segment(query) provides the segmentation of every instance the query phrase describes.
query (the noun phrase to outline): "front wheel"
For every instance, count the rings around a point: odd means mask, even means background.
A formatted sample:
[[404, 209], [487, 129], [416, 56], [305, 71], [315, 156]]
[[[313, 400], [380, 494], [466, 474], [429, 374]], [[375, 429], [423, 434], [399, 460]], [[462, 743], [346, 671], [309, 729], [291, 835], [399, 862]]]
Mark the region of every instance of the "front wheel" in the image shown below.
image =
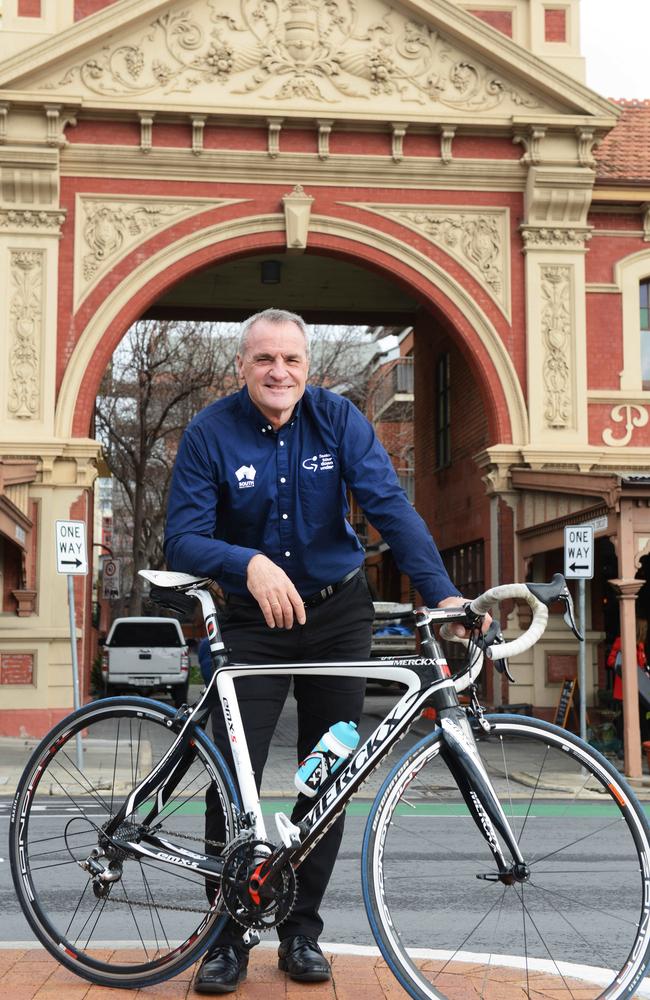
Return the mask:
[[[192, 854], [205, 852], [206, 791], [224, 814], [227, 840], [235, 835], [235, 812], [240, 803], [223, 760], [199, 727], [192, 733], [190, 760], [182, 778], [152, 824], [157, 837], [186, 852], [188, 868], [173, 866], [152, 857], [136, 857], [108, 844], [102, 830], [136, 784], [152, 770], [172, 745], [180, 726], [171, 707], [145, 698], [111, 698], [83, 707], [56, 726], [36, 748], [18, 785], [10, 823], [10, 861], [18, 900], [35, 934], [54, 957], [83, 978], [104, 986], [136, 988], [157, 983], [188, 967], [216, 937], [226, 919], [218, 905], [209, 902], [203, 877], [192, 872]], [[127, 816], [121, 829], [125, 839], [140, 838], [154, 795], [135, 812]], [[102, 884], [87, 868], [94, 851], [109, 859], [116, 880]]]
[[426, 736], [397, 763], [378, 794], [366, 824], [362, 860], [364, 899], [373, 934], [387, 963], [410, 996], [419, 1000], [462, 996], [497, 997], [505, 993], [528, 998], [550, 995], [571, 998], [633, 998], [650, 958], [650, 826], [630, 788], [606, 759], [571, 734], [543, 722], [516, 716], [493, 716], [490, 734], [476, 733], [478, 749], [530, 872], [525, 880], [508, 885], [499, 880], [493, 856], [443, 760], [440, 731]]

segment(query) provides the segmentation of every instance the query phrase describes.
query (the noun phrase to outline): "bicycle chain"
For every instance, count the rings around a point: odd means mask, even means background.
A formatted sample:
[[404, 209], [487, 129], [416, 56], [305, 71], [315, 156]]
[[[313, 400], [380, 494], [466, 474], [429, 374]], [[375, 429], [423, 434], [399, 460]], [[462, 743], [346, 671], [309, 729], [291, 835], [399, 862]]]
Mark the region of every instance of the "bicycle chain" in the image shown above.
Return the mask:
[[[208, 846], [218, 848], [222, 850], [226, 845], [225, 843], [213, 841], [204, 837], [190, 835], [185, 832], [176, 831], [165, 829], [164, 831], [165, 835], [173, 837], [200, 842]], [[152, 905], [151, 901], [143, 901], [124, 898], [125, 899], [111, 899], [110, 894], [103, 898], [108, 902], [120, 903], [133, 907], [144, 907], [151, 910]], [[165, 904], [155, 907], [158, 909], [163, 909], [173, 911], [199, 913], [205, 914], [207, 911], [203, 908], [182, 906], [171, 904]]]

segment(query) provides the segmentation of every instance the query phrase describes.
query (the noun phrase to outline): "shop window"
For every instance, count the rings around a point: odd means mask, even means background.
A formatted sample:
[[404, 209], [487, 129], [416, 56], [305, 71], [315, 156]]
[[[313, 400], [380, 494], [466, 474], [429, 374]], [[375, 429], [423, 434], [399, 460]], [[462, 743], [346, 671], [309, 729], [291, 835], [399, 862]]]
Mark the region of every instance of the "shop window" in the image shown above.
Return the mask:
[[443, 468], [451, 464], [450, 427], [450, 355], [446, 352], [437, 359], [436, 367], [436, 468]]
[[646, 279], [640, 282], [640, 334], [642, 387], [645, 389], [650, 389], [650, 279]]

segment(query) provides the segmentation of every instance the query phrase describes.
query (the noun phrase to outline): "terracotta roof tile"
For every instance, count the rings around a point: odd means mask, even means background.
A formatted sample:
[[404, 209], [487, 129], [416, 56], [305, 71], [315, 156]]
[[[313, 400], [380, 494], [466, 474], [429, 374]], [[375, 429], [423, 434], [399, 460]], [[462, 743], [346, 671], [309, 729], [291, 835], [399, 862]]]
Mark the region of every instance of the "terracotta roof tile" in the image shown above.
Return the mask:
[[599, 180], [606, 181], [612, 180], [645, 182], [650, 181], [650, 100], [620, 100], [613, 101], [624, 111], [617, 124], [596, 149], [595, 154], [597, 162], [597, 176]]

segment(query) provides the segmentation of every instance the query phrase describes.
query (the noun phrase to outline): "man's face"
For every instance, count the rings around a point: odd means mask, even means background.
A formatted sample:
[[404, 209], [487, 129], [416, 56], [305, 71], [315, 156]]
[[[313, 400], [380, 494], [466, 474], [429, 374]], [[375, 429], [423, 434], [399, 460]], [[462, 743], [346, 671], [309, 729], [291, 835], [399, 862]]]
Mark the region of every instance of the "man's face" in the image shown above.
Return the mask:
[[245, 380], [251, 400], [257, 408], [269, 421], [275, 430], [285, 424], [290, 418], [296, 403], [304, 394], [308, 371], [308, 363], [305, 339], [299, 327], [294, 322], [272, 323], [266, 320], [258, 320], [249, 331], [244, 355], [237, 355], [238, 374]]

